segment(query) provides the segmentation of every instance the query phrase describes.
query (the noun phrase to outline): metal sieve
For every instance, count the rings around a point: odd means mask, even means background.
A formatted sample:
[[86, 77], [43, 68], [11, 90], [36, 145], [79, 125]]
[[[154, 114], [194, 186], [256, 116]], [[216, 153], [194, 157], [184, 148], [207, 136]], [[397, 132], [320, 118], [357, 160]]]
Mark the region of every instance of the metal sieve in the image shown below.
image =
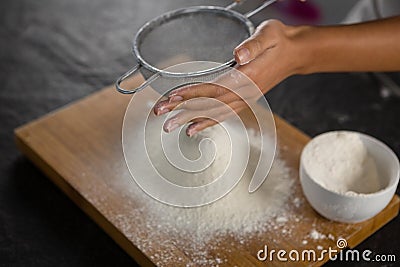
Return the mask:
[[[269, 0], [250, 12], [244, 14], [231, 10], [241, 2], [235, 2], [226, 7], [208, 6], [198, 6], [179, 9], [165, 13], [148, 22], [140, 28], [133, 40], [132, 51], [137, 60], [137, 65], [122, 75], [116, 82], [116, 89], [123, 94], [133, 94], [145, 88], [158, 78], [162, 77], [168, 79], [181, 79], [183, 83], [194, 83], [199, 78], [204, 81], [204, 76], [215, 77], [236, 64], [232, 56], [233, 49], [254, 32], [254, 26], [249, 18], [278, 0]], [[162, 66], [160, 62], [167, 62], [175, 59], [175, 64], [191, 61], [219, 62], [218, 66], [212, 68], [207, 67], [189, 71], [172, 72], [163, 70], [166, 66]], [[122, 81], [139, 71], [140, 71], [146, 80], [137, 88], [130, 90], [121, 88]]]

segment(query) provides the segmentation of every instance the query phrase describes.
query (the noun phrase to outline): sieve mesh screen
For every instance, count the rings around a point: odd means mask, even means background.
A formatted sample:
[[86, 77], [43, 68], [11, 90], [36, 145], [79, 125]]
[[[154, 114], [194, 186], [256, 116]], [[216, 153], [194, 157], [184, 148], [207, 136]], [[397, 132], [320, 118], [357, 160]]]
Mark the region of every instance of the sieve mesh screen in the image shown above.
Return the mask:
[[165, 62], [171, 59], [181, 58], [181, 61], [176, 63], [183, 63], [189, 61], [210, 61], [222, 63], [226, 63], [233, 58], [232, 51], [237, 45], [250, 36], [249, 28], [246, 23], [228, 13], [218, 12], [218, 10], [206, 9], [185, 13], [167, 17], [151, 26], [146, 28], [146, 31], [142, 32], [137, 44], [140, 55], [145, 62], [159, 69], [166, 66], [160, 66], [161, 62]]

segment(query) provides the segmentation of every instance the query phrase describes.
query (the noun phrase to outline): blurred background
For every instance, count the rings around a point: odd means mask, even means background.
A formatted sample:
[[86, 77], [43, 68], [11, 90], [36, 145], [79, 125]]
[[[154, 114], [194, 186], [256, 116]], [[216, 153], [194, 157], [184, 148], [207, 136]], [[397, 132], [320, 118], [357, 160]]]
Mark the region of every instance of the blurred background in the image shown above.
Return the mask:
[[[186, 6], [209, 5], [227, 6], [231, 1], [181, 0], [116, 0], [112, 1], [52, 0], [29, 1], [25, 0], [1, 0], [0, 5], [0, 202], [0, 266], [131, 266], [135, 264], [108, 236], [65, 196], [35, 167], [16, 150], [13, 140], [13, 129], [23, 124], [85, 96], [113, 83], [117, 77], [135, 64], [135, 59], [131, 53], [131, 41], [137, 30], [147, 21], [167, 11]], [[398, 74], [336, 73], [291, 77], [280, 84], [266, 95], [273, 111], [311, 136], [330, 130], [345, 129], [360, 131], [376, 137], [388, 144], [400, 157], [400, 99], [398, 89]], [[269, 18], [276, 18], [292, 24], [338, 24], [344, 20], [357, 1], [353, 0], [316, 0], [305, 3], [287, 0], [273, 6], [253, 17], [255, 24]], [[377, 253], [395, 253], [399, 259], [399, 217], [360, 245], [363, 249], [368, 248]], [[244, 12], [256, 6], [261, 2], [250, 0], [237, 9]]]

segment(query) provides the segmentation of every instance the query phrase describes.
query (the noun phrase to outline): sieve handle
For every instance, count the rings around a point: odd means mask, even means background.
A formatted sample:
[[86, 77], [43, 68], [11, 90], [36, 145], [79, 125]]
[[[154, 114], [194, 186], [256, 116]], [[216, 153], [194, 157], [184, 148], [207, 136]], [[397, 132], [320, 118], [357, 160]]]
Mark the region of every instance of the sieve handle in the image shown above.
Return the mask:
[[278, 0], [269, 0], [267, 1], [266, 1], [261, 5], [255, 9], [251, 11], [250, 11], [243, 15], [247, 18], [249, 18], [258, 13], [265, 8], [272, 4], [276, 2]]
[[125, 94], [133, 94], [142, 90], [146, 87], [153, 81], [154, 81], [156, 75], [154, 75], [149, 79], [144, 81], [141, 85], [134, 89], [130, 90], [125, 89], [121, 87], [121, 83], [126, 79], [134, 74], [138, 71], [139, 71], [142, 66], [139, 64], [138, 64], [118, 78], [115, 84], [115, 86], [118, 92]]
[[246, 0], [236, 0], [230, 4], [224, 8], [227, 9], [228, 9], [228, 10], [233, 8], [237, 6]]

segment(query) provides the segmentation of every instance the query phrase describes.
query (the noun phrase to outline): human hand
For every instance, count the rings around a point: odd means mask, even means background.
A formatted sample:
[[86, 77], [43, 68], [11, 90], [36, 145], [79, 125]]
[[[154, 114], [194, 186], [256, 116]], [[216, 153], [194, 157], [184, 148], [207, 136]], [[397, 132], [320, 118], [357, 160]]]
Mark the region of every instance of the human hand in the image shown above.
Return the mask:
[[[248, 89], [252, 85], [242, 79], [238, 82], [229, 72], [217, 78], [216, 82], [188, 86], [172, 91], [168, 96], [168, 100], [161, 101], [154, 108], [155, 115], [161, 115], [176, 109], [182, 110], [164, 123], [164, 131], [169, 132], [186, 123], [191, 123], [185, 132], [190, 136], [227, 118], [232, 111], [237, 113], [248, 106], [248, 101], [254, 101], [284, 79], [298, 72], [302, 65], [301, 50], [297, 43], [297, 37], [300, 33], [299, 27], [288, 26], [277, 20], [268, 20], [259, 25], [253, 35], [238, 46], [233, 52], [237, 63], [236, 70], [241, 72], [257, 85], [260, 91], [258, 93]], [[212, 98], [216, 101], [208, 101]]]

